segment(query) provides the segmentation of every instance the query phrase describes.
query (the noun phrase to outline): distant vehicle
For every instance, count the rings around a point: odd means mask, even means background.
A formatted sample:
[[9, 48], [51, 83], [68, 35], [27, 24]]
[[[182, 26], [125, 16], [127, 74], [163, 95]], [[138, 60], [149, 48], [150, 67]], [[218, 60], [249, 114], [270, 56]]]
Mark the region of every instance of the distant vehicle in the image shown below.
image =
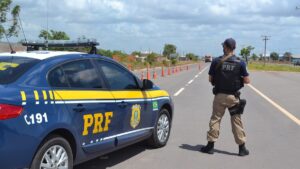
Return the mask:
[[204, 61], [205, 59], [205, 63], [208, 62], [212, 62], [212, 56], [207, 56], [209, 55], [205, 56]]
[[294, 64], [294, 66], [300, 66], [300, 61], [295, 61]]

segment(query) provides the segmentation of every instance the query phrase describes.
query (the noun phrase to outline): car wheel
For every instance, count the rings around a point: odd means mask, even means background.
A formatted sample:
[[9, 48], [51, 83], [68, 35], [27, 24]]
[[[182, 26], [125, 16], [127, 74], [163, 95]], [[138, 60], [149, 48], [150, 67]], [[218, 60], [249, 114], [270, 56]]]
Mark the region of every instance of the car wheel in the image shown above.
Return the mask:
[[157, 148], [165, 146], [169, 138], [170, 133], [171, 129], [171, 120], [169, 111], [166, 109], [162, 109], [159, 113], [159, 115], [156, 121], [152, 135], [148, 140], [148, 144], [153, 147]]
[[52, 136], [45, 140], [40, 147], [35, 156], [32, 162], [31, 169], [51, 169], [55, 168], [64, 169], [72, 169], [73, 167], [73, 157], [72, 150], [67, 140], [59, 136]]

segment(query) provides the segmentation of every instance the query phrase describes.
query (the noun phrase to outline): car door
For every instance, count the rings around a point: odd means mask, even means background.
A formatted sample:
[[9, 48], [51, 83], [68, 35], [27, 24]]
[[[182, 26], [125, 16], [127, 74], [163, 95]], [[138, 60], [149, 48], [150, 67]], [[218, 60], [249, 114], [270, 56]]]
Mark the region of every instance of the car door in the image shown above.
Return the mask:
[[116, 100], [116, 110], [120, 115], [118, 120], [119, 126], [119, 131], [122, 131], [117, 135], [118, 141], [118, 146], [121, 146], [129, 144], [149, 135], [151, 128], [152, 117], [151, 112], [151, 107], [150, 103], [151, 99], [147, 93], [141, 89], [136, 77], [129, 71], [122, 66], [112, 62], [99, 59], [95, 61], [96, 63], [103, 73], [106, 81], [110, 89], [112, 94]]
[[89, 59], [82, 59], [65, 63], [58, 67], [52, 70], [49, 74], [50, 83], [53, 88], [55, 103], [58, 106], [66, 106], [69, 112], [68, 123], [74, 127], [77, 135], [77, 138], [85, 152], [90, 153], [111, 151], [115, 146], [115, 140], [111, 139], [104, 139], [118, 133], [116, 126], [117, 126], [116, 119], [119, 119], [115, 113], [115, 101], [110, 91], [105, 88], [98, 71]]

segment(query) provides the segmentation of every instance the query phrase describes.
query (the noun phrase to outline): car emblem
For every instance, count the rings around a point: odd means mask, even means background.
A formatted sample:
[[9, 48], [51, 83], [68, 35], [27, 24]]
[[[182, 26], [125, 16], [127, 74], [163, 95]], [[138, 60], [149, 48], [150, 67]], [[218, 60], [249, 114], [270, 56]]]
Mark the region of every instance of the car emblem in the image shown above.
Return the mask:
[[136, 104], [132, 106], [132, 113], [131, 117], [130, 124], [132, 128], [136, 128], [139, 124], [140, 122], [141, 106], [137, 104]]

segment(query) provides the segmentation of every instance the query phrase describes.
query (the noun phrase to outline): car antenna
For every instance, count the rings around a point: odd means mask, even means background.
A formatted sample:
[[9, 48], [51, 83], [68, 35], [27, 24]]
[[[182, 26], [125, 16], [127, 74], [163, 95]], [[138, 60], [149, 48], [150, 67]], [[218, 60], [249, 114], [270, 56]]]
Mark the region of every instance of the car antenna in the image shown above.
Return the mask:
[[20, 23], [20, 27], [22, 31], [24, 37], [25, 43], [26, 45], [28, 43], [25, 33], [25, 32], [22, 25], [21, 19], [18, 13], [18, 18]]
[[47, 36], [49, 36], [49, 32], [47, 31], [49, 31], [48, 18], [48, 11], [49, 5], [48, 0], [46, 0], [46, 30], [47, 30], [45, 43], [46, 51], [48, 51], [48, 41], [49, 37]]
[[9, 45], [11, 52], [11, 54], [17, 53], [13, 50], [13, 48], [9, 40], [5, 31], [4, 30], [4, 34], [7, 41]]

